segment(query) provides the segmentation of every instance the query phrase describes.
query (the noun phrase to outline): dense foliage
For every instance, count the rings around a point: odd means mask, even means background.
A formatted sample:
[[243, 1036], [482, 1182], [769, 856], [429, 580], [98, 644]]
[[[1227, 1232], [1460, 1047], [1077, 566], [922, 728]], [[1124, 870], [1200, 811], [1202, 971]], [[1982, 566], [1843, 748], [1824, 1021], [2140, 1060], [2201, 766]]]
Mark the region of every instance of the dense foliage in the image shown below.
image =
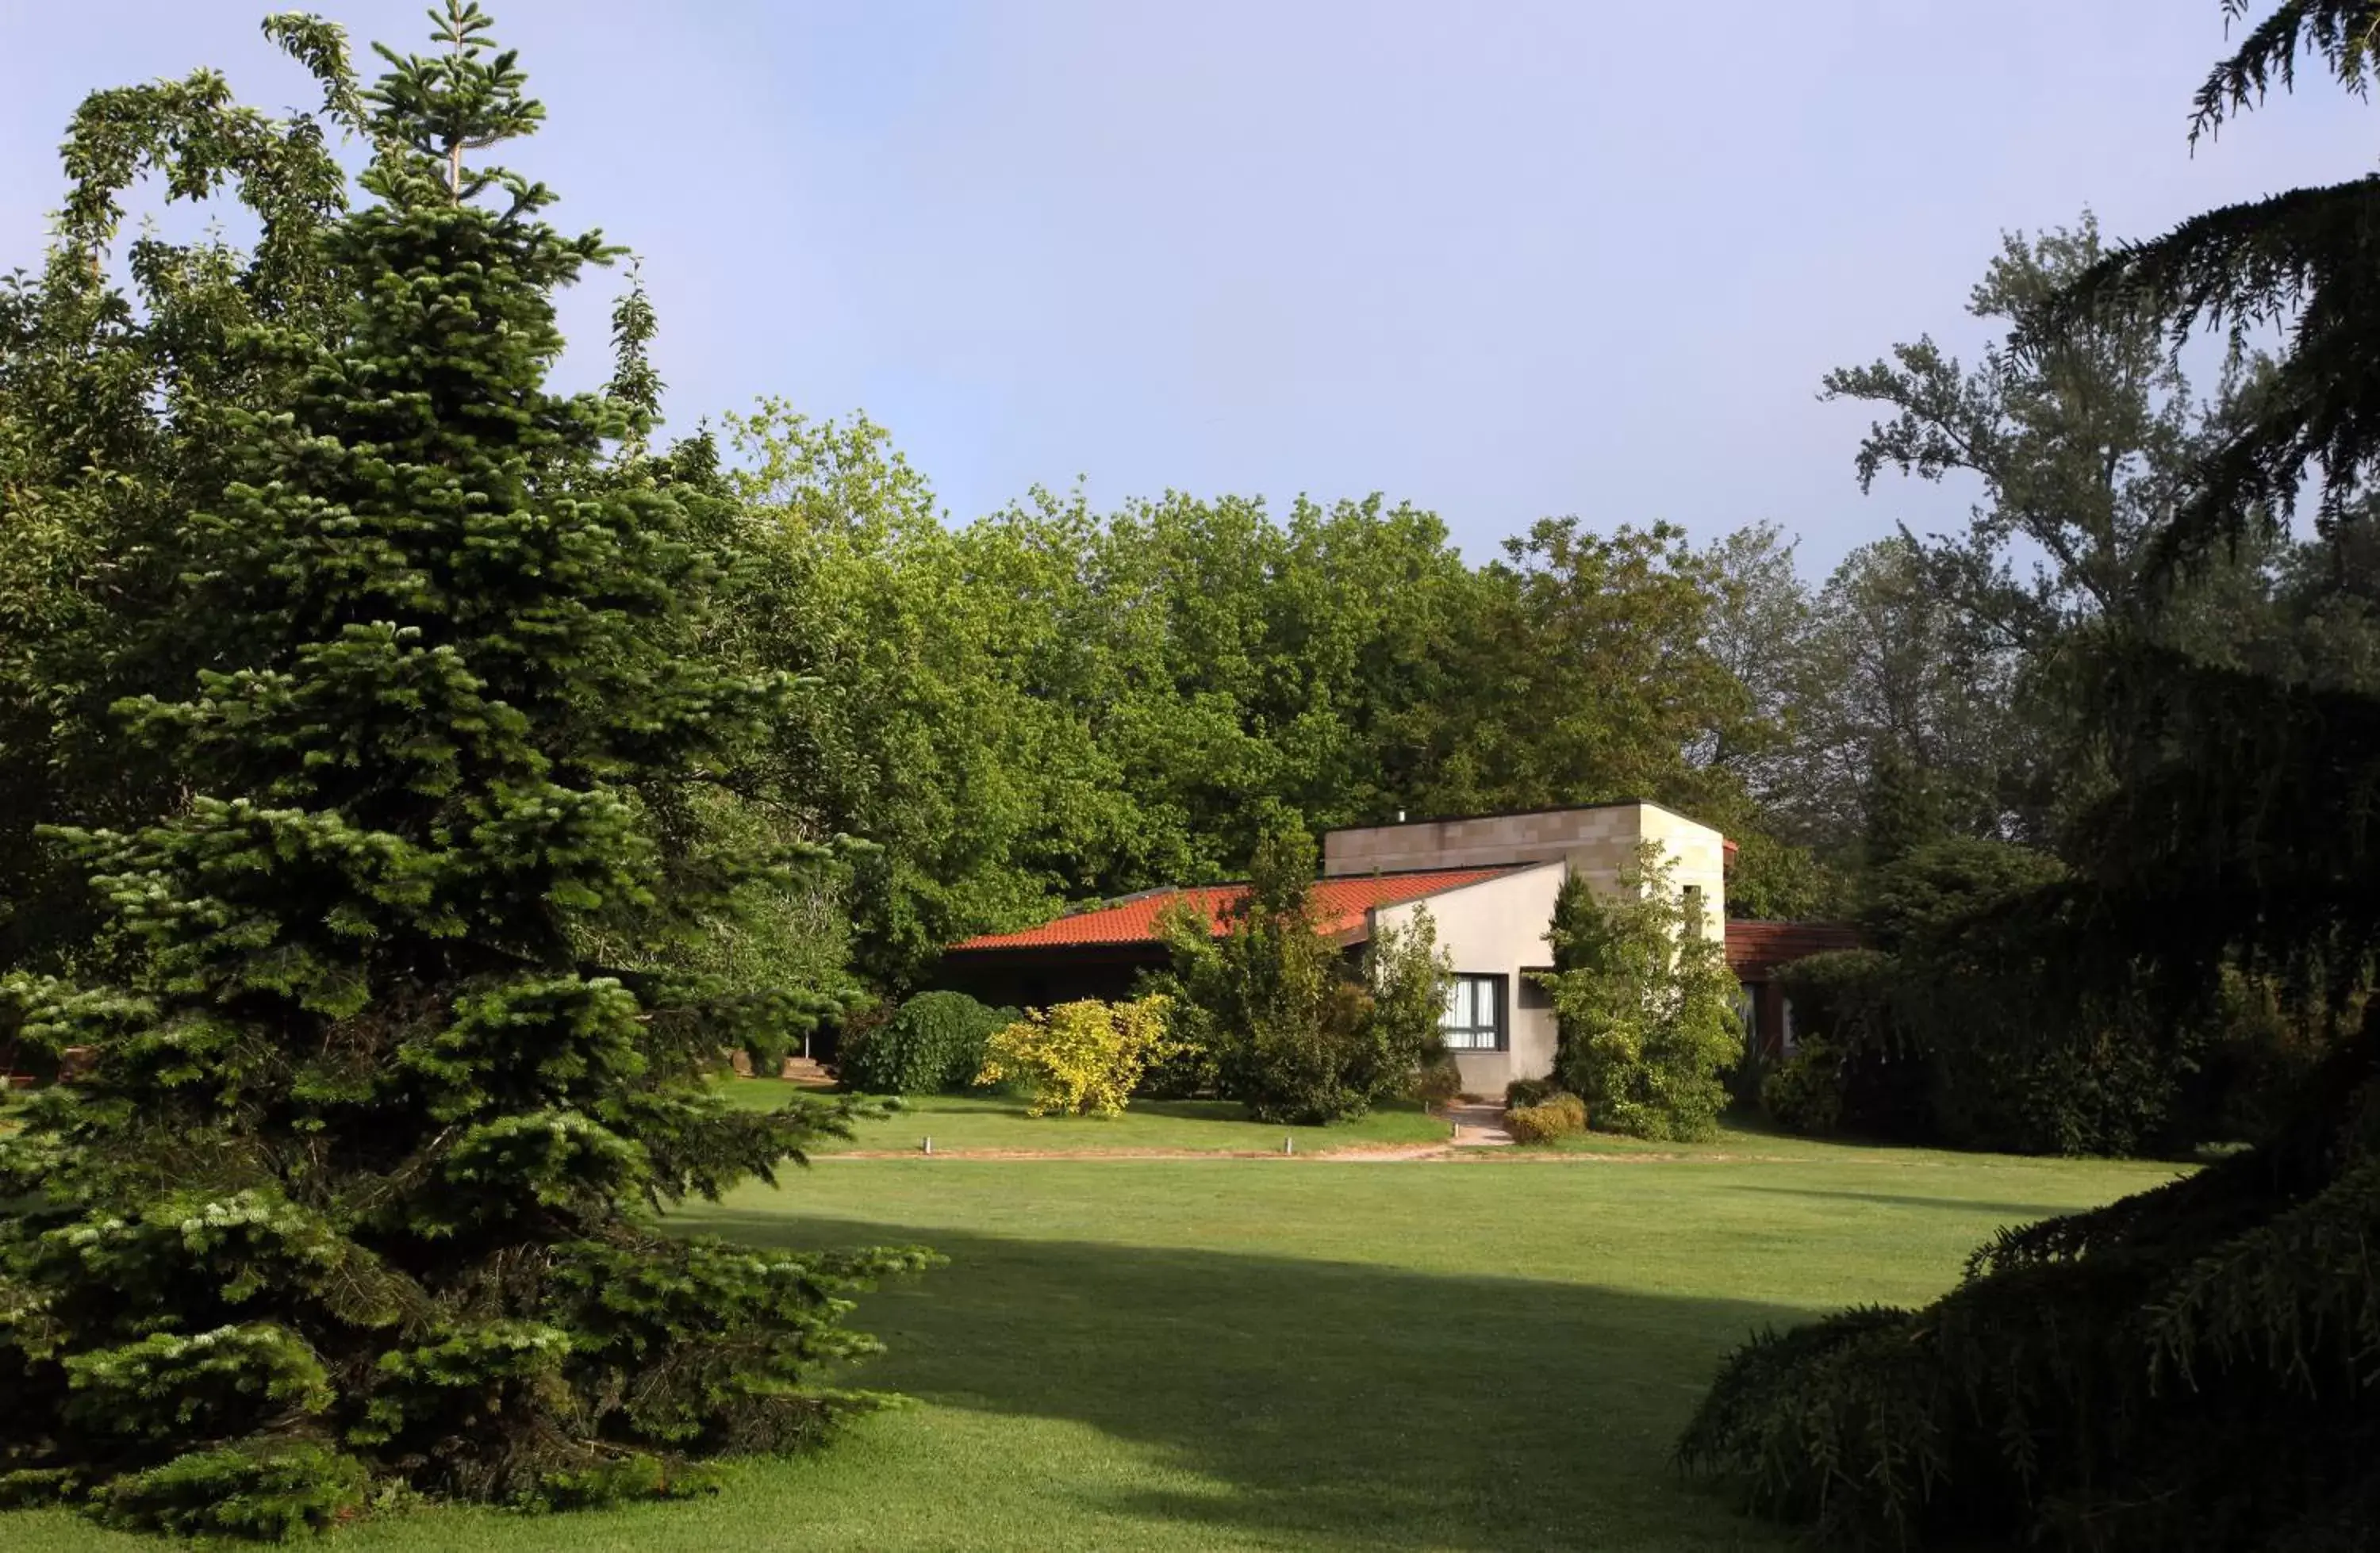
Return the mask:
[[2014, 1152], [2119, 1155], [2175, 1149], [2219, 1138], [2233, 1114], [2212, 1105], [2214, 1088], [2195, 1081], [2199, 1065], [2224, 1045], [2225, 1020], [2154, 1010], [2143, 989], [2123, 980], [2078, 997], [2058, 970], [2076, 926], [2070, 910], [2044, 909], [2041, 892], [2068, 876], [2057, 859], [2010, 843], [1955, 838], [1923, 843], [1866, 875], [1862, 918], [1871, 947], [1815, 956], [1785, 967], [1780, 976], [1794, 1008], [1799, 1046], [1790, 1062], [1763, 1077], [1762, 1094], [1773, 1118], [1793, 1130]]
[[1167, 984], [1176, 1003], [1177, 1036], [1184, 1044], [1211, 1054], [1221, 1095], [1241, 1101], [1259, 1120], [1314, 1124], [1358, 1117], [1378, 1102], [1413, 1093], [1425, 1069], [1442, 1054], [1438, 1023], [1447, 966], [1426, 912], [1378, 933], [1356, 967], [1317, 915], [1313, 843], [1302, 833], [1284, 830], [1260, 842], [1248, 887], [1226, 912], [1223, 933], [1216, 935], [1203, 912], [1183, 911], [1162, 924], [1174, 961]]
[[[761, 1256], [658, 1233], [651, 1211], [794, 1159], [832, 1113], [734, 1114], [703, 1084], [729, 1049], [766, 1059], [831, 1016], [855, 1086], [902, 1091], [1014, 1082], [1043, 1110], [1114, 1110], [1135, 1088], [1239, 1097], [1263, 1118], [1317, 1122], [1460, 1082], [1437, 1037], [1446, 967], [1423, 913], [1353, 957], [1316, 929], [1310, 835], [1332, 824], [1639, 797], [1677, 805], [1738, 842], [1729, 909], [1764, 916], [1859, 913], [1870, 945], [1790, 972], [1803, 1041], [1759, 1088], [1790, 1125], [2003, 1148], [2111, 1152], [2252, 1139], [2259, 1150], [2156, 1197], [2010, 1238], [1936, 1311], [1858, 1314], [1747, 1351], [1714, 1392], [1687, 1450], [1838, 1535], [1931, 1539], [1963, 1527], [2117, 1548], [2369, 1541], [2369, 1275], [2348, 1255], [2374, 1227], [2372, 964], [2380, 927], [2367, 824], [2380, 788], [2380, 610], [2369, 179], [2210, 213], [2155, 244], [2110, 250], [2093, 224], [2007, 238], [1969, 302], [2011, 337], [1964, 364], [1924, 338], [1826, 379], [1827, 395], [1878, 407], [1857, 472], [1968, 483], [1978, 498], [1957, 533], [1888, 537], [1805, 583], [1785, 534], [1760, 525], [1697, 548], [1675, 529], [1546, 518], [1475, 564], [1411, 506], [1166, 494], [1102, 512], [1051, 491], [957, 524], [879, 428], [764, 405], [709, 440], [656, 447], [650, 310], [632, 285], [615, 315], [616, 376], [599, 395], [552, 395], [553, 293], [609, 253], [547, 224], [548, 190], [470, 159], [540, 119], [475, 10], [447, 9], [448, 49], [360, 88], [335, 28], [274, 18], [321, 105], [283, 120], [237, 107], [214, 74], [91, 96], [68, 132], [69, 192], [47, 263], [0, 289], [0, 1068], [89, 1062], [0, 1152], [0, 1496], [74, 1501], [124, 1525], [270, 1536], [330, 1523], [398, 1487], [544, 1506], [685, 1489], [697, 1457], [803, 1444], [863, 1399], [821, 1389], [819, 1367], [867, 1348], [840, 1324], [853, 1281], [915, 1256]], [[1740, 1046], [1718, 939], [1652, 859], [1619, 895], [1566, 889], [1553, 933], [1560, 1085], [1514, 1086], [1519, 1131], [1551, 1135], [1578, 1120], [1661, 1137], [1708, 1128]], [[917, 986], [953, 939], [1042, 918], [1066, 900], [1253, 873], [1226, 932], [1175, 923], [1172, 1001], [1068, 1004], [1023, 1020]], [[2289, 0], [2252, 28], [2199, 99], [2209, 131], [2311, 57], [2362, 89], [2380, 6]], [[255, 242], [115, 240], [143, 178], [176, 200], [236, 199]], [[2216, 377], [2194, 386], [2171, 347], [2201, 325], [2235, 332]], [[331, 137], [346, 131], [370, 159], [356, 206]]]
[[[361, 112], [337, 30], [292, 15], [268, 23], [270, 35], [310, 70], [321, 103], [315, 111], [278, 120], [235, 103], [218, 73], [92, 93], [70, 125], [65, 155], [74, 182], [44, 265], [0, 277], [0, 965], [52, 969], [91, 957], [101, 914], [76, 861], [38, 835], [45, 823], [138, 825], [175, 792], [175, 773], [160, 749], [131, 737], [109, 708], [125, 696], [178, 692], [220, 646], [224, 621], [175, 611], [182, 573], [203, 563], [203, 541], [185, 518], [212, 502], [229, 475], [233, 415], [277, 408], [295, 386], [298, 355], [231, 348], [245, 333], [268, 325], [294, 341], [330, 330], [346, 296], [337, 251], [319, 239], [346, 208], [347, 180], [326, 145], [330, 135], [358, 126]], [[213, 237], [177, 245], [147, 229], [124, 247], [120, 286], [108, 272], [128, 188], [151, 173], [189, 200], [228, 191], [260, 235], [249, 251]]]
[[989, 1037], [1022, 1017], [1015, 1009], [992, 1009], [964, 994], [942, 990], [920, 993], [905, 1001], [889, 1018], [847, 1039], [839, 1054], [838, 1076], [846, 1087], [868, 1093], [898, 1095], [960, 1091], [973, 1086], [986, 1062]]
[[1724, 1076], [1742, 1055], [1742, 1029], [1735, 1008], [1736, 988], [1715, 918], [1706, 920], [1701, 901], [1674, 885], [1674, 865], [1648, 845], [1609, 896], [1597, 891], [1582, 874], [1564, 878], [1548, 933], [1554, 970], [1538, 975], [1553, 1001], [1559, 1029], [1554, 1075], [1565, 1090], [1584, 1100], [1595, 1126], [1650, 1138], [1688, 1139], [1708, 1134], [1730, 1098]]
[[1516, 1144], [1546, 1143], [1585, 1132], [1589, 1124], [1586, 1105], [1576, 1094], [1558, 1091], [1530, 1104], [1513, 1106], [1506, 1111], [1503, 1125]]
[[1168, 1054], [1171, 1000], [1160, 993], [1123, 1002], [1111, 1003], [1087, 999], [1036, 1011], [990, 1033], [978, 1084], [1012, 1086], [1024, 1091], [1028, 1099], [1028, 1114], [1114, 1115], [1124, 1110], [1145, 1071]]
[[1241, 877], [1267, 831], [1375, 822], [1393, 817], [1654, 797], [1724, 827], [1744, 848], [1730, 896], [1742, 910], [1779, 915], [1821, 909], [1828, 882], [1807, 857], [1767, 839], [1738, 752], [1776, 742], [1781, 706], [1754, 707], [1730, 669], [1720, 638], [1737, 587], [1717, 549], [1697, 552], [1668, 528], [1597, 534], [1573, 519], [1544, 523], [1484, 565], [1467, 564], [1435, 516], [1370, 499], [1268, 513], [1258, 502], [1175, 494], [1103, 514], [1050, 492], [964, 526], [946, 521], [925, 478], [868, 421], [818, 422], [773, 404], [734, 422], [745, 504], [736, 638], [754, 662], [808, 679], [776, 725], [770, 758], [797, 790], [813, 831], [868, 835], [880, 849], [856, 865], [858, 965], [895, 991], [928, 975], [939, 946], [974, 932], [1028, 925], [1074, 899]]
[[[2262, 987], [2338, 1038], [2263, 1144], [2159, 1191], [2007, 1233], [1977, 1255], [1961, 1287], [1923, 1311], [1862, 1310], [1756, 1341], [1730, 1360], [1681, 1446], [1686, 1460], [1733, 1475], [1760, 1509], [1813, 1523], [1832, 1542], [1953, 1547], [1985, 1539], [2098, 1550], [2360, 1548], [2380, 1540], [2380, 1380], [2371, 1365], [2380, 1297], [2368, 1248], [2380, 1223], [2380, 1003], [2367, 997], [2380, 911], [2368, 816], [2380, 789], [2380, 698], [2356, 653], [2280, 651], [2247, 632], [2219, 641], [2170, 627], [2194, 584], [2276, 542], [2309, 478], [2321, 568], [2301, 582], [2291, 627], [2341, 621], [2350, 631], [2310, 637], [2335, 649], [2359, 642], [2376, 598], [2368, 484], [2380, 455], [2371, 383], [2380, 314], [2372, 292], [2380, 183], [2367, 177], [2211, 212], [2155, 241], [2107, 257], [2022, 321], [2018, 349], [2051, 360], [2075, 330], [2149, 315], [2175, 332], [2279, 321], [2289, 329], [2281, 355], [2188, 460], [2183, 483], [2141, 511], [2142, 619], [2107, 634], [2087, 661], [2082, 696], [2104, 753], [2103, 781], [2083, 792], [2068, 843], [2073, 876], [2034, 892], [2014, 910], [2056, 923], [2037, 986], [2084, 1006], [2116, 996], [2188, 1019]], [[2360, 95], [2370, 84], [2380, 7], [2366, 0], [2290, 0], [2267, 9], [2201, 89], [2198, 126], [2212, 130], [2314, 58]]]
[[[464, 155], [533, 128], [541, 115], [474, 6], [449, 0], [442, 54], [398, 57], [367, 93], [348, 85], [326, 29], [278, 21], [371, 141], [364, 205], [306, 230], [335, 306], [249, 318], [190, 346], [275, 388], [272, 407], [207, 406], [205, 463], [176, 467], [198, 567], [175, 578], [164, 615], [212, 647], [207, 665], [114, 711], [185, 794], [136, 826], [60, 831], [110, 914], [102, 980], [16, 974], [4, 986], [30, 1041], [91, 1049], [88, 1075], [42, 1097], [0, 1149], [0, 1478], [11, 1500], [62, 1499], [126, 1527], [268, 1536], [343, 1518], [382, 1487], [541, 1507], [687, 1490], [704, 1456], [802, 1447], [868, 1398], [821, 1387], [820, 1369], [870, 1347], [841, 1324], [856, 1279], [918, 1264], [917, 1253], [766, 1254], [661, 1232], [649, 1209], [770, 1172], [836, 1121], [807, 1109], [738, 1114], [709, 1094], [703, 1070], [726, 1045], [778, 1051], [831, 998], [803, 986], [740, 987], [683, 951], [822, 855], [766, 855], [698, 820], [711, 773], [734, 768], [777, 691], [701, 654], [720, 573], [701, 454], [645, 455], [639, 297], [622, 313], [625, 391], [562, 398], [543, 386], [560, 346], [551, 297], [607, 250], [546, 224], [549, 190]], [[135, 154], [98, 112], [79, 155]]]

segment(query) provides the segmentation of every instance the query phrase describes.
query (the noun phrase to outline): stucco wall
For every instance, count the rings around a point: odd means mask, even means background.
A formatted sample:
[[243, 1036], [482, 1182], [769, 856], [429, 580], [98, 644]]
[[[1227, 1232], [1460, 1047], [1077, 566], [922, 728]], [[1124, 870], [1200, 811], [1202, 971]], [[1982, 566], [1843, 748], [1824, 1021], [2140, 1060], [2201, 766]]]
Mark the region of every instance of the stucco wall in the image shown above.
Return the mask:
[[1639, 806], [1642, 839], [1658, 844], [1673, 867], [1672, 886], [1682, 891], [1691, 886], [1701, 887], [1705, 906], [1703, 930], [1709, 935], [1724, 935], [1726, 919], [1724, 838], [1715, 830], [1655, 806]]
[[[1543, 1076], [1552, 1071], [1556, 1022], [1550, 1008], [1524, 1008], [1518, 971], [1551, 961], [1545, 936], [1563, 870], [1576, 871], [1600, 891], [1614, 892], [1644, 843], [1654, 843], [1671, 866], [1672, 889], [1699, 888], [1704, 904], [1703, 932], [1718, 936], [1725, 931], [1725, 843], [1719, 831], [1656, 805], [1622, 804], [1597, 807], [1337, 831], [1325, 836], [1324, 875], [1342, 876], [1427, 868], [1522, 863], [1548, 865], [1426, 900], [1458, 972], [1507, 975], [1509, 1051], [1456, 1055], [1466, 1092], [1497, 1098], [1514, 1078]], [[1375, 919], [1402, 924], [1415, 908], [1411, 904], [1380, 909]]]
[[1542, 1076], [1552, 1070], [1556, 1027], [1550, 1008], [1525, 1008], [1519, 974], [1524, 967], [1544, 967], [1551, 959], [1545, 937], [1564, 870], [1560, 863], [1550, 863], [1414, 902], [1376, 909], [1371, 918], [1377, 926], [1408, 927], [1417, 911], [1427, 910], [1440, 944], [1457, 973], [1504, 975], [1506, 978], [1508, 1051], [1455, 1053], [1466, 1093], [1500, 1098], [1512, 1078]]

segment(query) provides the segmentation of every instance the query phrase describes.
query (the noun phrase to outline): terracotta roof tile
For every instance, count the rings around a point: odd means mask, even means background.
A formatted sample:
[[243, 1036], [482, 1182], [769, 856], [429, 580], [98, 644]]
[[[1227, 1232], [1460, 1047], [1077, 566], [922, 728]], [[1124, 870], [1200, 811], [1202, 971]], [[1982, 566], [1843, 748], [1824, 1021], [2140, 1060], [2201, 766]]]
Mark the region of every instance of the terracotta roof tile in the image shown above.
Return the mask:
[[[1181, 903], [1205, 913], [1214, 932], [1221, 933], [1223, 912], [1245, 892], [1245, 883], [1150, 892], [1016, 932], [981, 935], [951, 946], [953, 952], [1158, 942], [1157, 923], [1161, 913]], [[1363, 929], [1369, 910], [1416, 900], [1536, 865], [1510, 865], [1356, 877], [1326, 878], [1317, 881], [1314, 892], [1322, 931], [1335, 937]]]
[[1861, 947], [1863, 940], [1857, 929], [1848, 924], [1730, 919], [1726, 931], [1726, 951], [1730, 968], [1741, 977], [1764, 973], [1775, 966], [1823, 952]]

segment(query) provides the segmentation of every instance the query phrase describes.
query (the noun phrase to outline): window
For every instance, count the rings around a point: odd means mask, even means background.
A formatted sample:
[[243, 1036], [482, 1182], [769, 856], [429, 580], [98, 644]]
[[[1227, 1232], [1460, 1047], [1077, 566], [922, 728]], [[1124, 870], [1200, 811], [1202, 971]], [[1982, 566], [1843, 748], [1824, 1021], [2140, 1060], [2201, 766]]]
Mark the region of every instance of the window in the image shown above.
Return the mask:
[[1451, 980], [1440, 1030], [1448, 1049], [1457, 1051], [1500, 1051], [1506, 1049], [1505, 1018], [1507, 978], [1504, 975], [1459, 974]]
[[1685, 937], [1698, 940], [1703, 934], [1705, 924], [1704, 891], [1700, 885], [1689, 884], [1682, 888], [1682, 910]]

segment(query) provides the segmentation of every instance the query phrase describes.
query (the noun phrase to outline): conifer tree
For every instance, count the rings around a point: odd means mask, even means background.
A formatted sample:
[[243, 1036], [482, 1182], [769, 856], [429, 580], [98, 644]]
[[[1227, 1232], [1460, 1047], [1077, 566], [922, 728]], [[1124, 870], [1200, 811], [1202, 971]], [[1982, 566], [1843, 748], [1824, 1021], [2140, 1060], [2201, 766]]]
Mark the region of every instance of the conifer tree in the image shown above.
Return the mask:
[[[2071, 873], [2003, 899], [1959, 949], [2029, 936], [2044, 953], [2043, 1002], [2122, 1000], [2167, 1033], [2167, 1059], [2242, 971], [2264, 979], [2335, 1046], [2262, 1143], [2160, 1187], [2093, 1210], [2007, 1230], [1974, 1253], [1960, 1286], [1921, 1310], [1861, 1307], [1751, 1342], [1728, 1360], [1680, 1446], [1686, 1462], [1735, 1477], [1756, 1508], [1810, 1524], [1828, 1545], [1968, 1548], [1983, 1544], [2123, 1553], [2295, 1553], [2380, 1547], [2380, 864], [2371, 816], [2380, 808], [2380, 700], [2344, 652], [2265, 666], [2193, 648], [2191, 634], [2140, 629], [2105, 646], [2091, 687], [2113, 785], [2073, 827]], [[2070, 331], [2151, 314], [2185, 340], [2280, 324], [2283, 345], [2143, 537], [2144, 593], [2162, 615], [2210, 559], [2285, 536], [2293, 512], [2313, 517], [2326, 601], [2362, 610], [2374, 596], [2374, 479], [2380, 471], [2380, 178], [2367, 176], [2206, 212], [2156, 239], [2117, 250], [2025, 322], [2018, 347], [2056, 352]], [[2240, 36], [2197, 91], [2194, 132], [2209, 135], [2307, 71], [2366, 96], [2380, 61], [2376, 0], [2222, 0]]]
[[1162, 985], [1176, 1000], [1168, 1016], [1183, 1044], [1212, 1060], [1221, 1093], [1244, 1102], [1259, 1120], [1316, 1125], [1359, 1116], [1375, 1104], [1410, 1091], [1423, 1067], [1444, 1055], [1437, 1020], [1450, 967], [1437, 946], [1435, 928], [1425, 911], [1404, 928], [1381, 928], [1357, 967], [1349, 965], [1340, 945], [1325, 929], [1316, 892], [1315, 846], [1304, 831], [1284, 828], [1269, 832], [1257, 845], [1246, 890], [1224, 910], [1219, 937], [1203, 911], [1175, 908], [1160, 923], [1172, 956], [1172, 971]]
[[1548, 938], [1555, 970], [1537, 974], [1558, 1013], [1558, 1043], [1553, 1077], [1585, 1102], [1594, 1126], [1658, 1139], [1694, 1138], [1711, 1133], [1729, 1098], [1723, 1074], [1741, 1054], [1742, 1036], [1734, 1007], [1736, 985], [1726, 965], [1723, 941], [1699, 900], [1675, 884], [1673, 864], [1649, 843], [1621, 875], [1620, 893], [1606, 899], [1580, 874], [1568, 875], [1559, 891]]
[[[281, 413], [230, 415], [229, 480], [191, 520], [208, 559], [181, 604], [247, 654], [201, 673], [182, 699], [141, 698], [117, 710], [177, 764], [188, 798], [143, 830], [71, 832], [138, 970], [119, 986], [8, 983], [30, 1036], [93, 1054], [85, 1081], [47, 1093], [0, 1163], [0, 1498], [81, 1504], [113, 1523], [185, 1533], [282, 1535], [350, 1515], [381, 1488], [547, 1507], [689, 1488], [700, 1456], [802, 1447], [868, 1396], [821, 1389], [818, 1368], [871, 1346], [841, 1325], [855, 1280], [919, 1264], [914, 1251], [795, 1256], [661, 1233], [650, 1211], [795, 1160], [832, 1115], [731, 1113], [706, 1093], [702, 1070], [723, 1045], [780, 1043], [818, 1009], [796, 992], [735, 993], [692, 970], [685, 941], [751, 890], [821, 856], [745, 853], [682, 817], [734, 766], [776, 688], [732, 675], [698, 651], [715, 572], [702, 449], [643, 455], [652, 393], [640, 296], [623, 309], [624, 394], [558, 397], [543, 382], [560, 346], [551, 297], [609, 250], [546, 224], [547, 188], [473, 158], [542, 116], [476, 4], [444, 0], [437, 55], [396, 55], [363, 102], [373, 149], [363, 207], [324, 226], [324, 272], [346, 278], [345, 322], [329, 332], [250, 329], [233, 346], [287, 368], [297, 389]], [[600, 942], [630, 968], [586, 964]]]

